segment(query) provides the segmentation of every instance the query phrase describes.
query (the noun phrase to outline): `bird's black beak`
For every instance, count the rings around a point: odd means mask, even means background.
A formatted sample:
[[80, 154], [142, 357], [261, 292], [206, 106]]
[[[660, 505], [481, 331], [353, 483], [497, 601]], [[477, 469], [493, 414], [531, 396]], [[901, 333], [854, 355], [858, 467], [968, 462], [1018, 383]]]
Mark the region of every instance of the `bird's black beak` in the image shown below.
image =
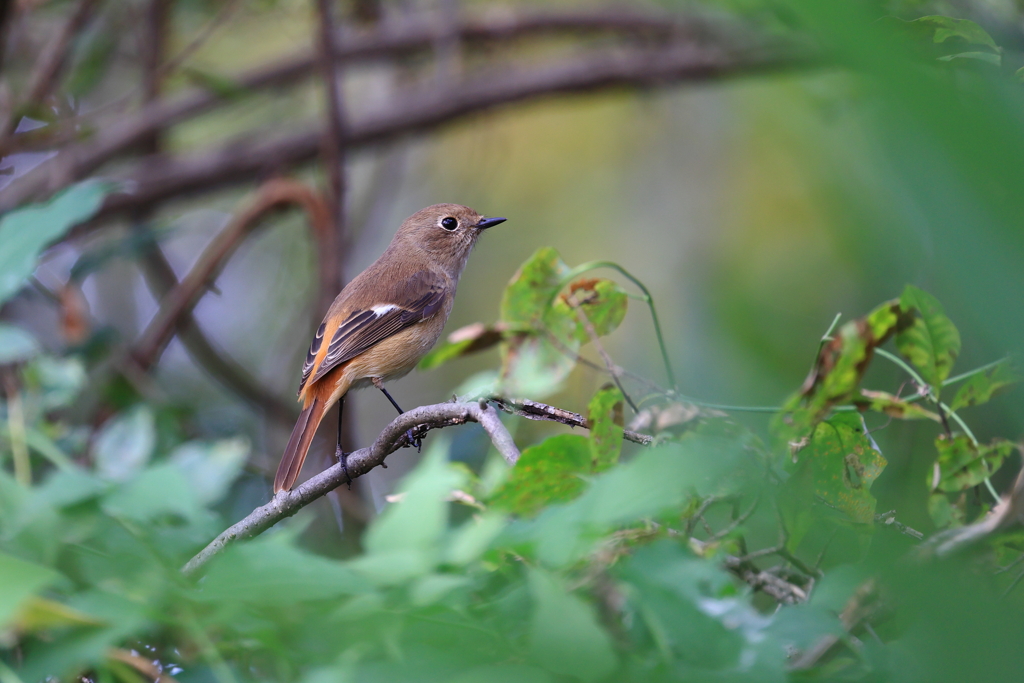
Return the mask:
[[493, 218], [484, 218], [479, 221], [476, 225], [477, 229], [483, 230], [492, 227], [501, 223], [505, 222], [507, 219], [503, 217], [495, 217]]

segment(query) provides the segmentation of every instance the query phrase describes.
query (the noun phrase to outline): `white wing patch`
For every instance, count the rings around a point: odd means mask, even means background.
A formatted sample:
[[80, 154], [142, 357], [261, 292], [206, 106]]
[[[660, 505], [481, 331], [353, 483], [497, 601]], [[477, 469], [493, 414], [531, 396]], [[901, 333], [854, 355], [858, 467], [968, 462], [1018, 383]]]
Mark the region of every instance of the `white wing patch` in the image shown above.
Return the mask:
[[380, 305], [372, 307], [371, 309], [376, 316], [376, 317], [380, 317], [384, 315], [389, 312], [398, 308], [398, 306], [391, 304], [384, 305]]

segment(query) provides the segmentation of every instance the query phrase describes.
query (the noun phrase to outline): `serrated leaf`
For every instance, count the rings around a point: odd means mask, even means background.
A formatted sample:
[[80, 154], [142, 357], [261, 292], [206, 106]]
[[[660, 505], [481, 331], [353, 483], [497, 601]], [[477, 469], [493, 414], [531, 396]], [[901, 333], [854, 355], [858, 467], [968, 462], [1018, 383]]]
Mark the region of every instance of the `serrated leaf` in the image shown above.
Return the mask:
[[532, 515], [552, 503], [569, 501], [577, 497], [584, 489], [586, 485], [580, 474], [591, 472], [592, 458], [589, 440], [582, 435], [565, 434], [551, 437], [524, 450], [510, 475], [491, 497], [489, 502], [492, 506], [524, 516]]
[[1001, 439], [995, 439], [991, 443], [975, 445], [966, 435], [960, 434], [950, 438], [943, 434], [937, 437], [935, 443], [938, 454], [935, 466], [938, 472], [937, 483], [934, 474], [929, 476], [929, 486], [934, 490], [949, 492], [961, 491], [977, 485], [995, 473], [1015, 448], [1014, 443]]
[[572, 296], [594, 328], [597, 336], [604, 336], [615, 330], [621, 323], [626, 313], [628, 305], [628, 298], [624, 290], [612, 280], [597, 278], [584, 278], [573, 281], [568, 287], [568, 292], [557, 297], [545, 317], [546, 322], [553, 317], [559, 317], [573, 322], [565, 326], [572, 328], [576, 342], [584, 344], [592, 340], [585, 327], [567, 298]]
[[1004, 361], [982, 373], [974, 374], [960, 387], [950, 405], [950, 409], [955, 411], [961, 408], [979, 405], [988, 402], [993, 396], [1018, 382], [1022, 379], [1008, 361]]
[[803, 469], [810, 472], [815, 495], [827, 504], [843, 512], [855, 523], [869, 524], [874, 522], [875, 499], [870, 492], [871, 485], [880, 474], [888, 462], [872, 445], [864, 433], [859, 414], [847, 412], [837, 414], [816, 426], [807, 447], [799, 451], [797, 470]]
[[772, 423], [772, 432], [777, 439], [792, 443], [805, 437], [816, 424], [827, 416], [835, 405], [852, 401], [858, 395], [858, 387], [877, 347], [882, 344], [892, 335], [911, 323], [910, 316], [902, 311], [898, 302], [890, 301], [879, 306], [865, 317], [845, 323], [828, 343], [823, 346], [810, 373], [799, 391], [790, 397]]
[[855, 405], [862, 410], [872, 410], [899, 419], [927, 419], [940, 422], [941, 418], [938, 414], [928, 410], [919, 404], [908, 401], [886, 392], [862, 389], [859, 398], [854, 400]]
[[589, 440], [593, 472], [603, 471], [613, 466], [618, 460], [621, 451], [624, 428], [623, 423], [624, 399], [620, 390], [614, 385], [606, 385], [595, 394], [588, 407], [588, 422], [590, 426]]
[[904, 313], [916, 312], [913, 323], [897, 332], [896, 343], [901, 353], [920, 371], [922, 378], [932, 386], [934, 393], [938, 395], [942, 383], [949, 375], [961, 348], [961, 342], [958, 330], [944, 312], [942, 305], [931, 295], [909, 284], [901, 295], [900, 306]]
[[531, 327], [540, 322], [558, 291], [563, 278], [569, 272], [569, 268], [562, 260], [556, 250], [550, 247], [542, 247], [535, 252], [516, 272], [503, 294], [500, 317], [502, 322], [514, 326]]
[[109, 183], [90, 180], [75, 185], [60, 193], [47, 203], [28, 206], [9, 212], [0, 219], [0, 306], [12, 297], [21, 287], [34, 270], [39, 256], [47, 245], [64, 235], [73, 226], [90, 218], [99, 208], [104, 198], [113, 186]]

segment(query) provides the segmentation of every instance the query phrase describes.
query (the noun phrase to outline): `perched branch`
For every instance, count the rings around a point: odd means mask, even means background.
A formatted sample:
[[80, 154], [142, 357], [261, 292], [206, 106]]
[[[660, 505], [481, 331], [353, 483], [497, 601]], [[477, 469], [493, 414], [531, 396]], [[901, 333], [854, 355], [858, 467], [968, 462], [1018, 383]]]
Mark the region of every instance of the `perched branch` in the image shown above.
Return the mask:
[[303, 184], [291, 180], [275, 179], [264, 184], [256, 194], [255, 199], [247, 209], [236, 216], [231, 222], [209, 245], [191, 271], [165, 298], [159, 311], [139, 338], [132, 353], [137, 363], [146, 370], [156, 362], [184, 315], [189, 315], [205, 291], [214, 280], [239, 245], [259, 224], [258, 219], [272, 209], [288, 205], [298, 204], [306, 210], [311, 227], [317, 235], [329, 229], [325, 210], [319, 198]]
[[[589, 422], [581, 415], [577, 413], [527, 399], [512, 399], [497, 397], [491, 397], [486, 399], [503, 412], [533, 420], [544, 420], [557, 422], [573, 427], [581, 427], [589, 429]], [[653, 442], [654, 437], [628, 430], [624, 430], [624, 439], [643, 445], [649, 445]]]
[[214, 556], [231, 543], [256, 536], [286, 517], [291, 516], [310, 503], [353, 478], [361, 476], [384, 462], [386, 457], [400, 448], [410, 444], [407, 433], [411, 429], [421, 434], [429, 430], [472, 422], [479, 422], [488, 433], [495, 447], [511, 465], [518, 461], [519, 451], [493, 408], [485, 403], [468, 402], [464, 403], [446, 403], [419, 407], [397, 416], [380, 434], [371, 446], [348, 454], [346, 461], [347, 475], [339, 463], [313, 477], [291, 491], [282, 491], [269, 502], [223, 532], [187, 563], [182, 570], [187, 576], [193, 576]]

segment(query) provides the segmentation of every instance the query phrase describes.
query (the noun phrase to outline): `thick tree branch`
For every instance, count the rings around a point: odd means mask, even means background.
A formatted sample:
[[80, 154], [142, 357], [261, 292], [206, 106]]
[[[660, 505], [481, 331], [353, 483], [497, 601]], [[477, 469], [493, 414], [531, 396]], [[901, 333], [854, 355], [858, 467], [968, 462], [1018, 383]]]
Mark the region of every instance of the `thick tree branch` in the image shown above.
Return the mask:
[[412, 429], [421, 434], [429, 430], [472, 422], [479, 422], [488, 433], [495, 447], [511, 465], [519, 458], [519, 452], [493, 407], [483, 402], [447, 403], [419, 407], [400, 415], [385, 428], [370, 447], [357, 450], [346, 457], [347, 473], [337, 464], [311, 478], [291, 491], [282, 491], [269, 502], [223, 532], [187, 563], [182, 570], [188, 576], [196, 575], [208, 561], [231, 543], [256, 536], [283, 519], [293, 515], [307, 505], [345, 483], [349, 479], [361, 476], [384, 462], [386, 457], [400, 448], [409, 444], [407, 432]]
[[[73, 146], [8, 188], [0, 210], [6, 210], [31, 200], [38, 200], [91, 173], [102, 164], [129, 149], [153, 133], [224, 103], [224, 94], [197, 88], [169, 100], [148, 105], [136, 112], [90, 127], [98, 131], [93, 140]], [[671, 37], [697, 37], [710, 35], [711, 31], [705, 23], [691, 18], [683, 19], [666, 14], [612, 8], [598, 11], [561, 13], [543, 12], [513, 16], [462, 20], [456, 30], [460, 41], [487, 47], [523, 38], [556, 35], [612, 34], [624, 37], [662, 40]], [[374, 31], [346, 36], [341, 49], [335, 53], [339, 61], [349, 63], [402, 58], [432, 48], [439, 37], [438, 28], [425, 21], [385, 23]], [[316, 61], [314, 51], [305, 51], [268, 65], [262, 66], [231, 79], [241, 92], [300, 83], [312, 73]]]
[[[552, 96], [628, 88], [656, 87], [686, 81], [701, 81], [760, 70], [780, 68], [793, 61], [767, 56], [736, 57], [717, 49], [678, 45], [663, 49], [648, 49], [580, 58], [548, 68], [485, 74], [452, 89], [424, 88], [376, 112], [353, 121], [346, 132], [345, 144], [348, 149], [378, 144], [425, 131], [510, 104]], [[89, 227], [121, 213], [184, 195], [201, 193], [245, 182], [314, 160], [320, 149], [322, 130], [315, 128], [270, 140], [258, 137], [234, 141], [217, 150], [181, 158], [143, 158], [118, 175], [132, 192], [110, 195]]]

